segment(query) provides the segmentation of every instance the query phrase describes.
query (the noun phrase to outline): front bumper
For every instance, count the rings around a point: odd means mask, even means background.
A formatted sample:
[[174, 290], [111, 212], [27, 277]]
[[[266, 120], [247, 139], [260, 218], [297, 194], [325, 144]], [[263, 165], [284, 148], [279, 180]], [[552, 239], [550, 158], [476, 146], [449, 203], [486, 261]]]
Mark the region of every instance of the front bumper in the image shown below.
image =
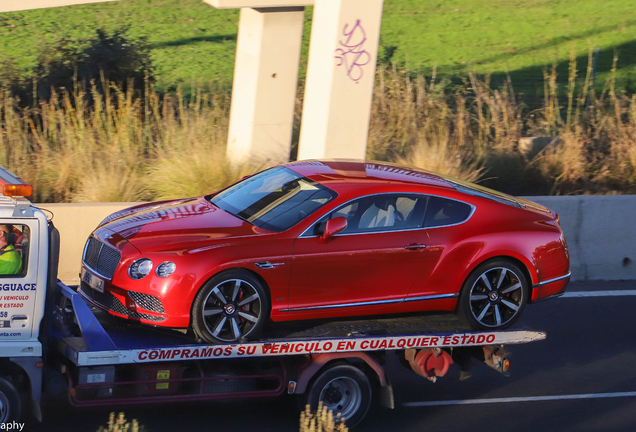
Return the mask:
[[127, 308], [118, 297], [108, 291], [101, 293], [92, 288], [82, 281], [78, 292], [87, 300], [94, 305], [114, 315], [122, 317], [141, 321], [156, 325], [157, 324], [161, 325], [161, 322], [166, 320], [166, 316], [148, 314], [146, 313], [133, 311]]

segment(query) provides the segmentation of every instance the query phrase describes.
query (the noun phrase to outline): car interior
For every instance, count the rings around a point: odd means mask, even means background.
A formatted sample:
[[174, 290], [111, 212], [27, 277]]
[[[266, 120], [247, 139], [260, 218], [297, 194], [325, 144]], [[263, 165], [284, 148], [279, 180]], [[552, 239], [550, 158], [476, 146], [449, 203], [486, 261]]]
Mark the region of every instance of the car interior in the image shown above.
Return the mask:
[[312, 231], [312, 235], [321, 235], [327, 220], [339, 217], [345, 217], [348, 223], [347, 227], [340, 233], [345, 234], [412, 229], [424, 227], [435, 227], [456, 224], [466, 220], [471, 211], [471, 206], [461, 202], [439, 197], [413, 194], [390, 194], [367, 197], [358, 199], [328, 215], [315, 225]]

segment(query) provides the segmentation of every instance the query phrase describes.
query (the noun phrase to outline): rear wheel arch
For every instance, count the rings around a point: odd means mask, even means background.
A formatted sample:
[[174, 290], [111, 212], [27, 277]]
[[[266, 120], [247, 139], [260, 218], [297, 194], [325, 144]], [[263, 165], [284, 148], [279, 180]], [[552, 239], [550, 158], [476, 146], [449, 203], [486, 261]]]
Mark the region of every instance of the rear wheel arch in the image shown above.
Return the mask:
[[532, 286], [534, 285], [533, 276], [529, 269], [527, 264], [515, 257], [508, 255], [498, 255], [489, 258], [478, 263], [472, 267], [468, 274], [464, 279], [464, 282], [472, 272], [478, 267], [483, 264], [491, 261], [500, 260], [506, 260], [511, 262], [519, 267], [522, 271], [527, 281], [529, 286], [528, 295], [528, 300], [530, 300], [532, 291]]
[[488, 262], [501, 259], [510, 261], [519, 267], [523, 272], [529, 284], [530, 288], [538, 281], [538, 274], [536, 269], [532, 263], [526, 260], [521, 256], [503, 253], [490, 255], [486, 258], [479, 261], [474, 261], [465, 275], [464, 274], [463, 281], [464, 281], [474, 272], [476, 268]]

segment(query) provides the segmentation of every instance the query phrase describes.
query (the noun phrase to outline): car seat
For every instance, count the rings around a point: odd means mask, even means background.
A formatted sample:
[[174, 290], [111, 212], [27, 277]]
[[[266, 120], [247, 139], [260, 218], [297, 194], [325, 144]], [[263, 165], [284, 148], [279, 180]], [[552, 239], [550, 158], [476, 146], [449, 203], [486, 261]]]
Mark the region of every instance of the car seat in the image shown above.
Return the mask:
[[391, 227], [395, 225], [396, 221], [396, 210], [393, 202], [394, 200], [390, 198], [382, 198], [374, 201], [372, 205], [366, 210], [361, 217], [358, 225], [359, 229], [363, 230], [381, 227]]

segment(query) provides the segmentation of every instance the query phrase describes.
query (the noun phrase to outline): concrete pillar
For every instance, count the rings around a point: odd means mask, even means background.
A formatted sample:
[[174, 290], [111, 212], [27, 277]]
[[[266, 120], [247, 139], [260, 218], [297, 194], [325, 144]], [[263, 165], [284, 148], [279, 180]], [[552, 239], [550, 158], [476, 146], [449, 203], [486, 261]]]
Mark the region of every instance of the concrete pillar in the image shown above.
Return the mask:
[[315, 0], [311, 34], [310, 47], [298, 159], [327, 158], [344, 158], [365, 159], [372, 97], [374, 83], [383, 4], [383, 0]]
[[240, 163], [253, 158], [261, 160], [267, 159], [274, 163], [288, 162], [291, 145], [291, 140], [304, 17], [304, 7], [289, 7], [287, 8], [266, 8], [260, 9], [242, 8], [240, 14], [236, 59], [233, 85], [227, 153], [231, 161]]

